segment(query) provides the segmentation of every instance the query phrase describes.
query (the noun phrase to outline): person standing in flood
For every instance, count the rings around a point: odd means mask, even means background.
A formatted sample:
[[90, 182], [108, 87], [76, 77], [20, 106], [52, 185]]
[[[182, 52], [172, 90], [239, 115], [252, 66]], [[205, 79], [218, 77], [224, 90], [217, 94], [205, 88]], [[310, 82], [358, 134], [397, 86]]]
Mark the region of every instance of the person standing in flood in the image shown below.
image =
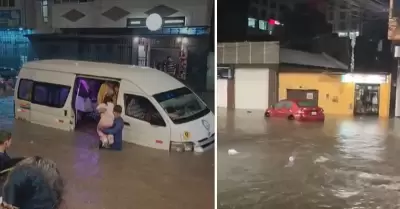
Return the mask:
[[101, 130], [104, 134], [109, 135], [113, 135], [114, 137], [113, 143], [106, 147], [103, 147], [101, 142], [99, 148], [108, 148], [114, 150], [122, 150], [122, 134], [124, 126], [124, 122], [121, 116], [122, 111], [122, 107], [120, 105], [116, 105], [113, 112], [114, 114], [114, 122], [112, 127], [110, 128], [105, 129]]

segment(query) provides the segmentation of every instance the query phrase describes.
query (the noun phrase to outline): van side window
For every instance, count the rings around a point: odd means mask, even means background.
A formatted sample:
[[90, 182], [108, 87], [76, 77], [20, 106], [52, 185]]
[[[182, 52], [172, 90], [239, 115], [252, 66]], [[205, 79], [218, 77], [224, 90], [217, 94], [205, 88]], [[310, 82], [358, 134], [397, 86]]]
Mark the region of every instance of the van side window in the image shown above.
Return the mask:
[[46, 83], [39, 82], [35, 82], [34, 86], [33, 87], [33, 96], [32, 103], [51, 107], [60, 108], [64, 107], [66, 100], [67, 100], [70, 89], [70, 87], [61, 85]]
[[160, 114], [153, 105], [147, 98], [140, 96], [129, 94], [124, 94], [125, 111], [125, 115], [144, 121], [149, 122], [152, 116], [158, 117], [162, 120], [163, 120]]
[[31, 101], [31, 96], [33, 84], [33, 81], [24, 79], [21, 79], [19, 83], [18, 92], [18, 99], [29, 101]]

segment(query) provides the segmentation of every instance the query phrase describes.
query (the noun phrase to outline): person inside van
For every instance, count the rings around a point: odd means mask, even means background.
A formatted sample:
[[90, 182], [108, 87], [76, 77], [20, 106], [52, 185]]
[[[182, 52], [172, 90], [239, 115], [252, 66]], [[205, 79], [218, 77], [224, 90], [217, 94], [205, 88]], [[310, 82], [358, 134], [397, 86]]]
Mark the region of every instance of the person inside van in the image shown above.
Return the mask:
[[111, 135], [110, 134], [114, 136], [114, 140], [113, 143], [106, 147], [103, 147], [102, 144], [103, 143], [99, 143], [100, 146], [98, 147], [102, 148], [107, 148], [115, 150], [122, 150], [122, 133], [124, 126], [124, 122], [121, 116], [122, 112], [122, 108], [120, 105], [116, 105], [113, 110], [114, 118], [114, 122], [112, 127], [110, 128], [105, 129], [101, 130], [104, 134], [109, 135]]
[[108, 81], [106, 81], [101, 85], [99, 91], [98, 90], [97, 102], [99, 106], [103, 101], [106, 95], [107, 96], [114, 96], [114, 87], [112, 82]]

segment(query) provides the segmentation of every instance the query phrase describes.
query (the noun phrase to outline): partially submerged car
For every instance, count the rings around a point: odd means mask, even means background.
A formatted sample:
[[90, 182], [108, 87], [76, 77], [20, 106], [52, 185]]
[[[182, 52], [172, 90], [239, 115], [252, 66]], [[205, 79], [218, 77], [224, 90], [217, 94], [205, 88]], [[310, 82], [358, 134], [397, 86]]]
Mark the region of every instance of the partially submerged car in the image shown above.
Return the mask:
[[309, 121], [324, 121], [325, 117], [323, 109], [317, 105], [314, 101], [306, 100], [291, 100], [285, 99], [287, 100], [282, 100], [268, 108], [263, 115], [266, 117], [277, 117], [286, 118], [290, 120]]

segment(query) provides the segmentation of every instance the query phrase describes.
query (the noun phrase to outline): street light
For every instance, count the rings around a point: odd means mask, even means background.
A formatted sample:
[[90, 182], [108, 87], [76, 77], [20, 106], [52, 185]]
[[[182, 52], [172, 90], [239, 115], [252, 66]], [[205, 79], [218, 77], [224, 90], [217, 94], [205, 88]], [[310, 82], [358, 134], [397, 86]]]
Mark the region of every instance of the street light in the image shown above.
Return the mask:
[[163, 22], [162, 18], [159, 14], [155, 13], [151, 14], [146, 18], [146, 27], [151, 31], [155, 31], [159, 30], [162, 26]]

